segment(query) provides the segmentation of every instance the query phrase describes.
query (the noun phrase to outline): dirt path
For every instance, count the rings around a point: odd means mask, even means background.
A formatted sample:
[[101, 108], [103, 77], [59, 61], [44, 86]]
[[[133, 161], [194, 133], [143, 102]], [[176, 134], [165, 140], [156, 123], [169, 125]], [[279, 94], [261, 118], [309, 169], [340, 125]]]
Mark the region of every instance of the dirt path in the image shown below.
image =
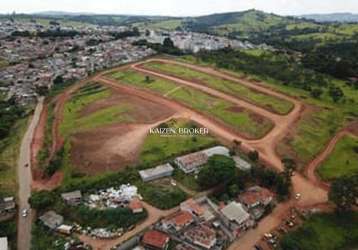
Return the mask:
[[161, 210], [154, 207], [144, 202], [143, 203], [143, 207], [148, 211], [148, 216], [146, 220], [140, 224], [136, 226], [133, 230], [127, 232], [120, 237], [116, 239], [106, 240], [94, 239], [89, 236], [85, 235], [79, 235], [79, 239], [85, 243], [92, 246], [94, 250], [109, 250], [118, 245], [128, 240], [148, 227], [152, 225], [162, 218], [167, 216], [177, 211], [178, 209], [177, 207], [169, 210]]
[[[31, 195], [31, 184], [32, 180], [31, 169], [31, 146], [35, 130], [40, 119], [43, 107], [43, 98], [41, 98], [38, 103], [36, 107], [35, 111], [30, 124], [23, 138], [21, 143], [20, 152], [18, 160], [18, 181], [19, 185], [18, 196], [18, 212], [19, 210], [18, 219], [17, 244], [19, 250], [26, 250], [30, 249], [31, 239], [31, 227], [33, 214], [32, 214], [31, 210], [26, 218], [22, 216], [22, 210], [31, 208], [28, 201]], [[24, 166], [28, 163], [28, 167]]]

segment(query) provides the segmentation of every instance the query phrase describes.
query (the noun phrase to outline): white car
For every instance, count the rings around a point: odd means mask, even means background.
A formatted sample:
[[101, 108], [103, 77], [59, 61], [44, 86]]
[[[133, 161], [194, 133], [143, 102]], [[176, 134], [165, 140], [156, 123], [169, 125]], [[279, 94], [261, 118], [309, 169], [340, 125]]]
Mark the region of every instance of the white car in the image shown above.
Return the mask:
[[23, 209], [22, 212], [22, 217], [27, 217], [29, 210], [27, 209]]
[[301, 194], [299, 193], [298, 193], [295, 195], [295, 199], [298, 200], [301, 198]]

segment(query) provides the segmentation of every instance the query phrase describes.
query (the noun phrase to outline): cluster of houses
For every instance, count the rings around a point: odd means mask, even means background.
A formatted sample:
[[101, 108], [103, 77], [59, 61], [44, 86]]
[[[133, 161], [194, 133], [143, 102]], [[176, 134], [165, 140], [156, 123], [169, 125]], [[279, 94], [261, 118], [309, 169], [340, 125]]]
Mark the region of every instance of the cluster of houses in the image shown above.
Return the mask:
[[[133, 46], [132, 42], [140, 37], [135, 37], [117, 40], [108, 34], [122, 31], [129, 27], [115, 27], [110, 26], [99, 29], [92, 28], [70, 28], [78, 31], [78, 35], [71, 37], [42, 38], [38, 37], [15, 37], [11, 39], [4, 39], [0, 45], [0, 57], [10, 63], [10, 66], [0, 70], [0, 91], [6, 93], [8, 98], [13, 97], [20, 103], [25, 104], [29, 103], [35, 100], [37, 96], [36, 88], [41, 87], [51, 88], [56, 78], [61, 77], [63, 81], [71, 81], [84, 78], [94, 72], [122, 64], [139, 60], [155, 53], [153, 50], [143, 47]], [[22, 22], [6, 22], [3, 26], [0, 22], [0, 36], [5, 37], [10, 35], [15, 31], [23, 31], [28, 26]], [[29, 30], [45, 29], [43, 27], [29, 22]], [[66, 27], [53, 27], [56, 29], [66, 29]], [[99, 41], [91, 45], [89, 41]]]
[[[189, 154], [175, 158], [174, 162], [185, 174], [197, 173], [200, 171], [200, 167], [207, 163], [210, 157], [214, 155], [222, 155], [230, 157], [230, 152], [228, 148], [221, 146], [216, 146], [211, 148]], [[170, 163], [166, 163], [153, 168], [152, 168], [139, 171], [139, 174], [144, 182], [152, 181], [158, 179], [171, 176], [173, 174], [174, 168]]]
[[181, 203], [178, 211], [162, 219], [151, 227], [149, 230], [131, 239], [118, 247], [117, 250], [138, 249], [147, 249], [162, 250], [167, 249], [171, 241], [175, 242], [174, 249], [179, 250], [222, 249], [226, 249], [232, 241], [240, 237], [249, 229], [256, 225], [256, 221], [261, 217], [254, 213], [255, 209], [267, 209], [274, 201], [274, 194], [266, 189], [258, 186], [255, 186], [246, 190], [237, 197], [237, 199], [226, 204], [216, 204], [212, 200], [205, 196], [195, 199], [191, 198]]
[[[136, 248], [140, 249], [167, 249], [170, 240], [174, 240], [176, 243], [175, 249], [179, 250], [184, 249], [224, 249], [234, 240], [242, 236], [244, 232], [256, 225], [257, 221], [261, 219], [270, 206], [274, 205], [275, 199], [274, 193], [267, 189], [259, 186], [252, 186], [239, 194], [236, 198], [226, 203], [216, 203], [206, 196], [195, 199], [190, 199], [180, 204], [180, 210], [161, 220], [153, 226], [150, 230], [139, 237], [139, 240], [133, 240], [118, 247], [121, 250]], [[236, 167], [244, 171], [250, 170], [252, 165], [238, 156], [230, 156], [230, 152], [228, 148], [220, 146], [210, 148], [178, 157], [174, 159], [174, 165], [180, 169], [186, 174], [195, 174], [199, 172], [201, 167], [208, 162], [209, 158], [214, 155], [222, 155], [233, 158], [236, 164]], [[167, 163], [153, 168], [139, 171], [139, 174], [144, 182], [152, 181], [160, 178], [164, 178], [172, 175], [174, 168], [171, 164]]]
[[[78, 190], [61, 194], [63, 201], [70, 206], [77, 206], [81, 204], [85, 205], [93, 209], [104, 210], [102, 209], [125, 207], [129, 208], [134, 213], [142, 213], [144, 209], [141, 201], [142, 197], [137, 193], [137, 187], [127, 184], [123, 184], [118, 189], [114, 188], [109, 188], [105, 190], [100, 190], [94, 194], [90, 194], [85, 196]], [[102, 239], [109, 239], [121, 236], [124, 233], [122, 228], [115, 229], [99, 228], [82, 228], [80, 225], [74, 224], [69, 225], [64, 223], [64, 217], [54, 211], [48, 211], [41, 216], [39, 218], [43, 225], [53, 231], [66, 235], [70, 235], [74, 232], [78, 232], [82, 234], [86, 234], [92, 237]]]
[[184, 51], [195, 53], [199, 52], [201, 50], [217, 50], [222, 49], [228, 47], [240, 49], [249, 49], [258, 48], [267, 49], [271, 49], [268, 45], [255, 45], [247, 41], [244, 42], [239, 40], [234, 39], [230, 39], [226, 37], [215, 36], [203, 33], [190, 32], [186, 31], [172, 31], [174, 32], [162, 31], [157, 30], [155, 31], [151, 31], [149, 36], [145, 38], [150, 42], [155, 43], [163, 43], [165, 38], [170, 38], [173, 42], [176, 47]]

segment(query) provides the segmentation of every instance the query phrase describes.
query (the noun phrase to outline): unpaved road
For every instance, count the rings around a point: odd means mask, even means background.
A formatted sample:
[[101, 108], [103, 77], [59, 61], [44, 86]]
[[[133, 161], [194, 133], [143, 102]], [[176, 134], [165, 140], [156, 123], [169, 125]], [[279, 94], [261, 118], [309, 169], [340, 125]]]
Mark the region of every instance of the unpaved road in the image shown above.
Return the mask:
[[[22, 140], [20, 149], [20, 153], [18, 161], [18, 179], [19, 187], [18, 200], [19, 198], [18, 205], [19, 214], [18, 217], [18, 233], [17, 238], [18, 250], [29, 250], [31, 242], [31, 234], [32, 214], [30, 210], [28, 217], [22, 217], [22, 210], [30, 207], [28, 200], [31, 195], [31, 184], [32, 180], [31, 167], [31, 145], [35, 129], [40, 119], [40, 117], [43, 107], [43, 98], [41, 98], [37, 105], [30, 124]], [[28, 167], [24, 166], [29, 163]]]

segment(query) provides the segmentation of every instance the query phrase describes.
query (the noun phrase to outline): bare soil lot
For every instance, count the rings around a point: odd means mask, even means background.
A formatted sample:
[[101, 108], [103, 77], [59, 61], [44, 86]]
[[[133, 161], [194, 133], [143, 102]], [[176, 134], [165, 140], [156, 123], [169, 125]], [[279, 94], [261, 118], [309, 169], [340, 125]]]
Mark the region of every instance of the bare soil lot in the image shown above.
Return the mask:
[[122, 104], [130, 106], [129, 111], [125, 113], [128, 117], [127, 121], [104, 126], [75, 134], [71, 138], [71, 152], [70, 157], [72, 165], [80, 172], [92, 175], [105, 171], [112, 171], [119, 170], [127, 166], [132, 165], [137, 163], [138, 158], [142, 144], [144, 141], [150, 128], [159, 122], [168, 118], [174, 114], [173, 110], [155, 103], [132, 96], [116, 91], [108, 98], [94, 102], [87, 106], [80, 112], [80, 116], [86, 116], [105, 108]]

